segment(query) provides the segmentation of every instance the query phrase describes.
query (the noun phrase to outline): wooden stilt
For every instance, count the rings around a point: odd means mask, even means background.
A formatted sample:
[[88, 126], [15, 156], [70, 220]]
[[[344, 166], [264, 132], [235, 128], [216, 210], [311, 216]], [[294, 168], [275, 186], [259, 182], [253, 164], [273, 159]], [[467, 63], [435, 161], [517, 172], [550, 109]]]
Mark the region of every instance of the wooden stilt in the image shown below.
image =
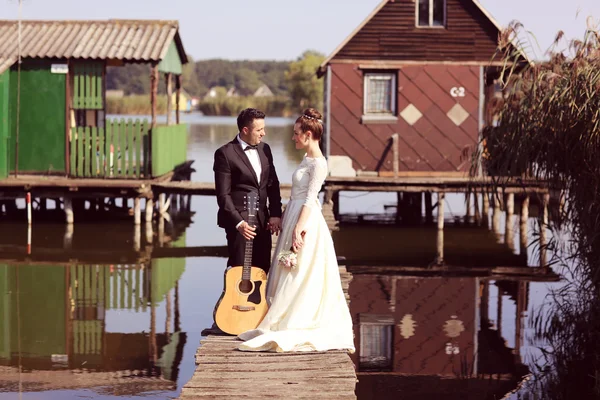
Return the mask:
[[137, 198], [134, 198], [134, 224], [138, 227], [141, 223], [141, 201], [139, 197], [135, 197]]
[[166, 295], [165, 304], [166, 311], [165, 326], [165, 333], [168, 334], [171, 332], [172, 314], [171, 294], [172, 290], [169, 290]]
[[145, 221], [147, 222], [151, 222], [153, 218], [153, 200], [151, 199], [146, 199], [145, 216]]
[[403, 212], [405, 212], [403, 202], [403, 193], [401, 192], [397, 192], [397, 202], [396, 215], [395, 220], [397, 225], [398, 224], [403, 220], [402, 215]]
[[465, 193], [465, 202], [466, 210], [465, 223], [470, 223], [472, 218], [473, 213], [472, 210], [471, 198], [471, 194], [472, 193], [469, 192]]
[[153, 243], [153, 226], [151, 221], [146, 221], [145, 228], [145, 232], [146, 242], [148, 245], [152, 245]]
[[497, 328], [498, 332], [502, 332], [502, 307], [503, 309], [502, 299], [503, 295], [502, 290], [498, 285], [497, 287], [498, 291], [497, 306]]
[[438, 211], [437, 220], [437, 231], [436, 260], [436, 264], [440, 265], [444, 263], [444, 231], [443, 233], [444, 225], [444, 213], [445, 193], [438, 193], [438, 203], [437, 207]]
[[158, 237], [159, 247], [163, 247], [164, 243], [164, 237], [165, 219], [161, 216], [159, 216], [158, 221]]
[[333, 208], [333, 212], [335, 219], [339, 221], [339, 205], [340, 193], [339, 191], [335, 191], [332, 195]]
[[141, 225], [139, 224], [135, 224], [134, 229], [134, 236], [133, 243], [134, 251], [135, 251], [139, 252], [141, 248]]
[[498, 241], [500, 238], [500, 222], [501, 214], [500, 201], [498, 196], [494, 196], [493, 199], [493, 206], [492, 225], [492, 229], [493, 231], [497, 236]]
[[485, 191], [483, 191], [482, 196], [482, 221], [483, 225], [488, 226], [489, 226], [489, 210], [490, 206], [489, 199], [489, 194]]
[[74, 214], [72, 198], [67, 196], [65, 196], [63, 201], [64, 203], [64, 209], [66, 221], [67, 224], [73, 224], [74, 222]]
[[65, 231], [63, 241], [63, 248], [69, 251], [72, 247], [72, 242], [74, 230], [74, 225], [72, 224], [67, 224], [65, 228]]
[[530, 197], [527, 195], [523, 201], [521, 206], [520, 221], [520, 254], [525, 260], [527, 262], [528, 235], [528, 223], [529, 213]]
[[542, 220], [540, 226], [540, 267], [547, 267], [547, 247], [548, 243], [547, 238], [547, 232], [549, 221], [548, 209], [549, 201], [549, 194], [543, 194], [543, 201], [542, 205], [543, 209], [542, 214]]
[[505, 234], [505, 242], [509, 248], [509, 249], [514, 250], [514, 228], [513, 224], [514, 208], [514, 193], [509, 193], [506, 197], [506, 211]]
[[481, 225], [482, 217], [481, 219], [480, 196], [476, 191], [473, 195], [474, 211], [475, 211], [474, 216], [475, 221], [478, 226]]
[[424, 194], [425, 208], [425, 220], [426, 224], [430, 224], [433, 223], [433, 212], [432, 193], [430, 192], [425, 192]]

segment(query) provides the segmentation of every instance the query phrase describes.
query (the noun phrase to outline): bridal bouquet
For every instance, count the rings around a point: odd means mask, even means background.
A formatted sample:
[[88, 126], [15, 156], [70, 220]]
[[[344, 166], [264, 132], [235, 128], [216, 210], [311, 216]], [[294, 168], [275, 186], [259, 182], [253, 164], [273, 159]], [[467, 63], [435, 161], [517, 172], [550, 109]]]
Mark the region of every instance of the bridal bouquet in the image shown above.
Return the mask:
[[297, 254], [294, 252], [289, 250], [287, 251], [283, 251], [278, 254], [278, 262], [280, 266], [290, 269], [295, 269], [297, 264]]

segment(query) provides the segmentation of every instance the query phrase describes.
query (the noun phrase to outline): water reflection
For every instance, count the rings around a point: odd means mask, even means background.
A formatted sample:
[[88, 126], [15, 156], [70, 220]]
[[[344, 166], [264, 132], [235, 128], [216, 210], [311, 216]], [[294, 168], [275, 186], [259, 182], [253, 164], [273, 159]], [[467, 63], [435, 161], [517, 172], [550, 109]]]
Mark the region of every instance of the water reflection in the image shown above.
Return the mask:
[[[349, 290], [351, 299], [350, 306], [354, 321], [357, 352], [353, 357], [358, 369], [357, 392], [359, 399], [387, 398], [420, 399], [442, 395], [446, 398], [492, 399], [501, 397], [516, 387], [520, 380], [528, 371], [519, 354], [521, 321], [528, 304], [528, 282], [502, 281], [492, 282], [472, 277], [411, 277], [398, 275], [354, 274]], [[495, 321], [489, 317], [489, 284], [495, 285], [501, 292], [500, 305], [505, 295], [514, 303], [512, 316], [500, 310]], [[503, 328], [503, 318], [518, 322], [513, 332], [513, 347], [509, 346]]]
[[[194, 372], [194, 358], [202, 329], [211, 326], [213, 307], [221, 292], [225, 261], [225, 234], [216, 225], [217, 204], [212, 197], [195, 197], [164, 223], [164, 231], [157, 224], [135, 228], [131, 221], [119, 223], [75, 224], [72, 231], [63, 225], [34, 222], [28, 248], [26, 223], [0, 226], [0, 388], [0, 398], [16, 398], [16, 392], [39, 392], [36, 397], [45, 399], [126, 397], [175, 398]], [[359, 377], [357, 392], [359, 399], [412, 398], [500, 398], [517, 386], [526, 370], [522, 354], [528, 345], [523, 326], [533, 306], [532, 298], [543, 296], [542, 284], [534, 281], [555, 278], [534, 276], [527, 265], [539, 265], [534, 255], [511, 230], [499, 213], [490, 220], [493, 230], [462, 223], [447, 223], [444, 232], [444, 258], [450, 270], [431, 269], [430, 265], [436, 254], [436, 228], [429, 226], [372, 226], [344, 225], [333, 235], [337, 253], [345, 257], [349, 272], [354, 273], [349, 289], [350, 307], [355, 325], [357, 353], [353, 356]], [[193, 181], [213, 181], [212, 160], [215, 149], [236, 136], [235, 119], [228, 118], [208, 123], [200, 120], [191, 123], [188, 155], [195, 160]], [[267, 121], [267, 140], [273, 150], [280, 181], [288, 183], [302, 155], [293, 148], [290, 120]], [[343, 197], [341, 208], [360, 212], [382, 212], [390, 196], [381, 193], [364, 197]], [[463, 199], [448, 197], [452, 214], [464, 216]], [[522, 276], [517, 279], [513, 273], [518, 270]]]

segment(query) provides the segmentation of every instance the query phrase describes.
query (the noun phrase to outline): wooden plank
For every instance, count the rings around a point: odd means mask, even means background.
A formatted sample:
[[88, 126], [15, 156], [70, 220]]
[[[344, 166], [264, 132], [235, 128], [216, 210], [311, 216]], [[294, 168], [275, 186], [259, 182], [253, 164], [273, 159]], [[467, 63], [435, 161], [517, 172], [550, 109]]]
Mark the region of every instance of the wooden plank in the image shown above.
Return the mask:
[[84, 107], [87, 109], [92, 108], [92, 104], [90, 95], [91, 93], [91, 78], [90, 74], [89, 67], [86, 63], [84, 69], [84, 77], [85, 81], [84, 92]]
[[101, 64], [96, 64], [96, 108], [99, 109], [103, 109], [103, 89], [102, 91], [103, 83], [103, 65]]
[[185, 384], [180, 399], [201, 399], [218, 397], [255, 399], [264, 398], [315, 398], [356, 399], [354, 392], [356, 381], [356, 373], [352, 362], [346, 351], [277, 353], [271, 352], [239, 352], [236, 347], [242, 342], [231, 336], [220, 336], [210, 335], [202, 340], [196, 355], [197, 368], [190, 381]]
[[106, 175], [106, 171], [105, 167], [106, 159], [105, 144], [107, 128], [106, 129], [106, 125], [104, 128], [99, 128], [98, 143], [99, 160], [98, 161], [98, 176], [103, 177]]
[[81, 108], [80, 103], [80, 99], [81, 99], [79, 91], [80, 91], [80, 69], [78, 65], [75, 65], [73, 79], [73, 109], [77, 109]]
[[77, 141], [78, 141], [77, 137], [79, 136], [77, 127], [71, 128], [70, 151], [70, 176], [77, 176]]
[[131, 119], [128, 123], [129, 128], [128, 131], [128, 172], [127, 177], [133, 178], [135, 175], [134, 166], [135, 168], [134, 157], [134, 139], [135, 131], [139, 126], [139, 119], [136, 119], [135, 124]]
[[84, 177], [84, 152], [85, 134], [84, 127], [78, 128], [77, 151], [77, 177]]
[[119, 176], [123, 178], [127, 177], [126, 173], [127, 163], [126, 165], [127, 141], [128, 128], [130, 120], [126, 120], [122, 118], [120, 121], [120, 125], [119, 129], [120, 133], [120, 147], [119, 145], [120, 151], [120, 169]]
[[112, 177], [113, 169], [113, 165], [112, 165], [114, 158], [113, 149], [114, 151], [113, 141], [114, 121], [109, 121], [106, 127], [105, 132], [106, 136], [105, 141], [106, 168], [106, 176]]
[[90, 177], [91, 167], [91, 131], [90, 127], [85, 127], [84, 134], [85, 137], [84, 142], [84, 150], [83, 154], [84, 160], [84, 177]]
[[91, 165], [90, 172], [92, 177], [96, 177], [98, 172], [97, 165], [97, 151], [98, 129], [97, 127], [92, 127], [91, 130], [90, 153]]
[[142, 130], [145, 126], [143, 121], [140, 124], [139, 118], [136, 122], [134, 131], [135, 135], [135, 178], [140, 179], [142, 173], [141, 171], [143, 163], [141, 159], [142, 137]]

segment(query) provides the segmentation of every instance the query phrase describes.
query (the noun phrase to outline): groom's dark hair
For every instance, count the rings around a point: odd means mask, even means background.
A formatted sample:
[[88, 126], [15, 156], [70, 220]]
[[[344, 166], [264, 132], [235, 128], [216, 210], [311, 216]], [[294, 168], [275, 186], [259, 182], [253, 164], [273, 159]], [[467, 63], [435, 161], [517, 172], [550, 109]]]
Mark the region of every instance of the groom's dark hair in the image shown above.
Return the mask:
[[247, 108], [240, 112], [237, 118], [237, 125], [240, 132], [245, 127], [250, 127], [255, 119], [265, 119], [265, 113], [261, 111], [254, 108]]

